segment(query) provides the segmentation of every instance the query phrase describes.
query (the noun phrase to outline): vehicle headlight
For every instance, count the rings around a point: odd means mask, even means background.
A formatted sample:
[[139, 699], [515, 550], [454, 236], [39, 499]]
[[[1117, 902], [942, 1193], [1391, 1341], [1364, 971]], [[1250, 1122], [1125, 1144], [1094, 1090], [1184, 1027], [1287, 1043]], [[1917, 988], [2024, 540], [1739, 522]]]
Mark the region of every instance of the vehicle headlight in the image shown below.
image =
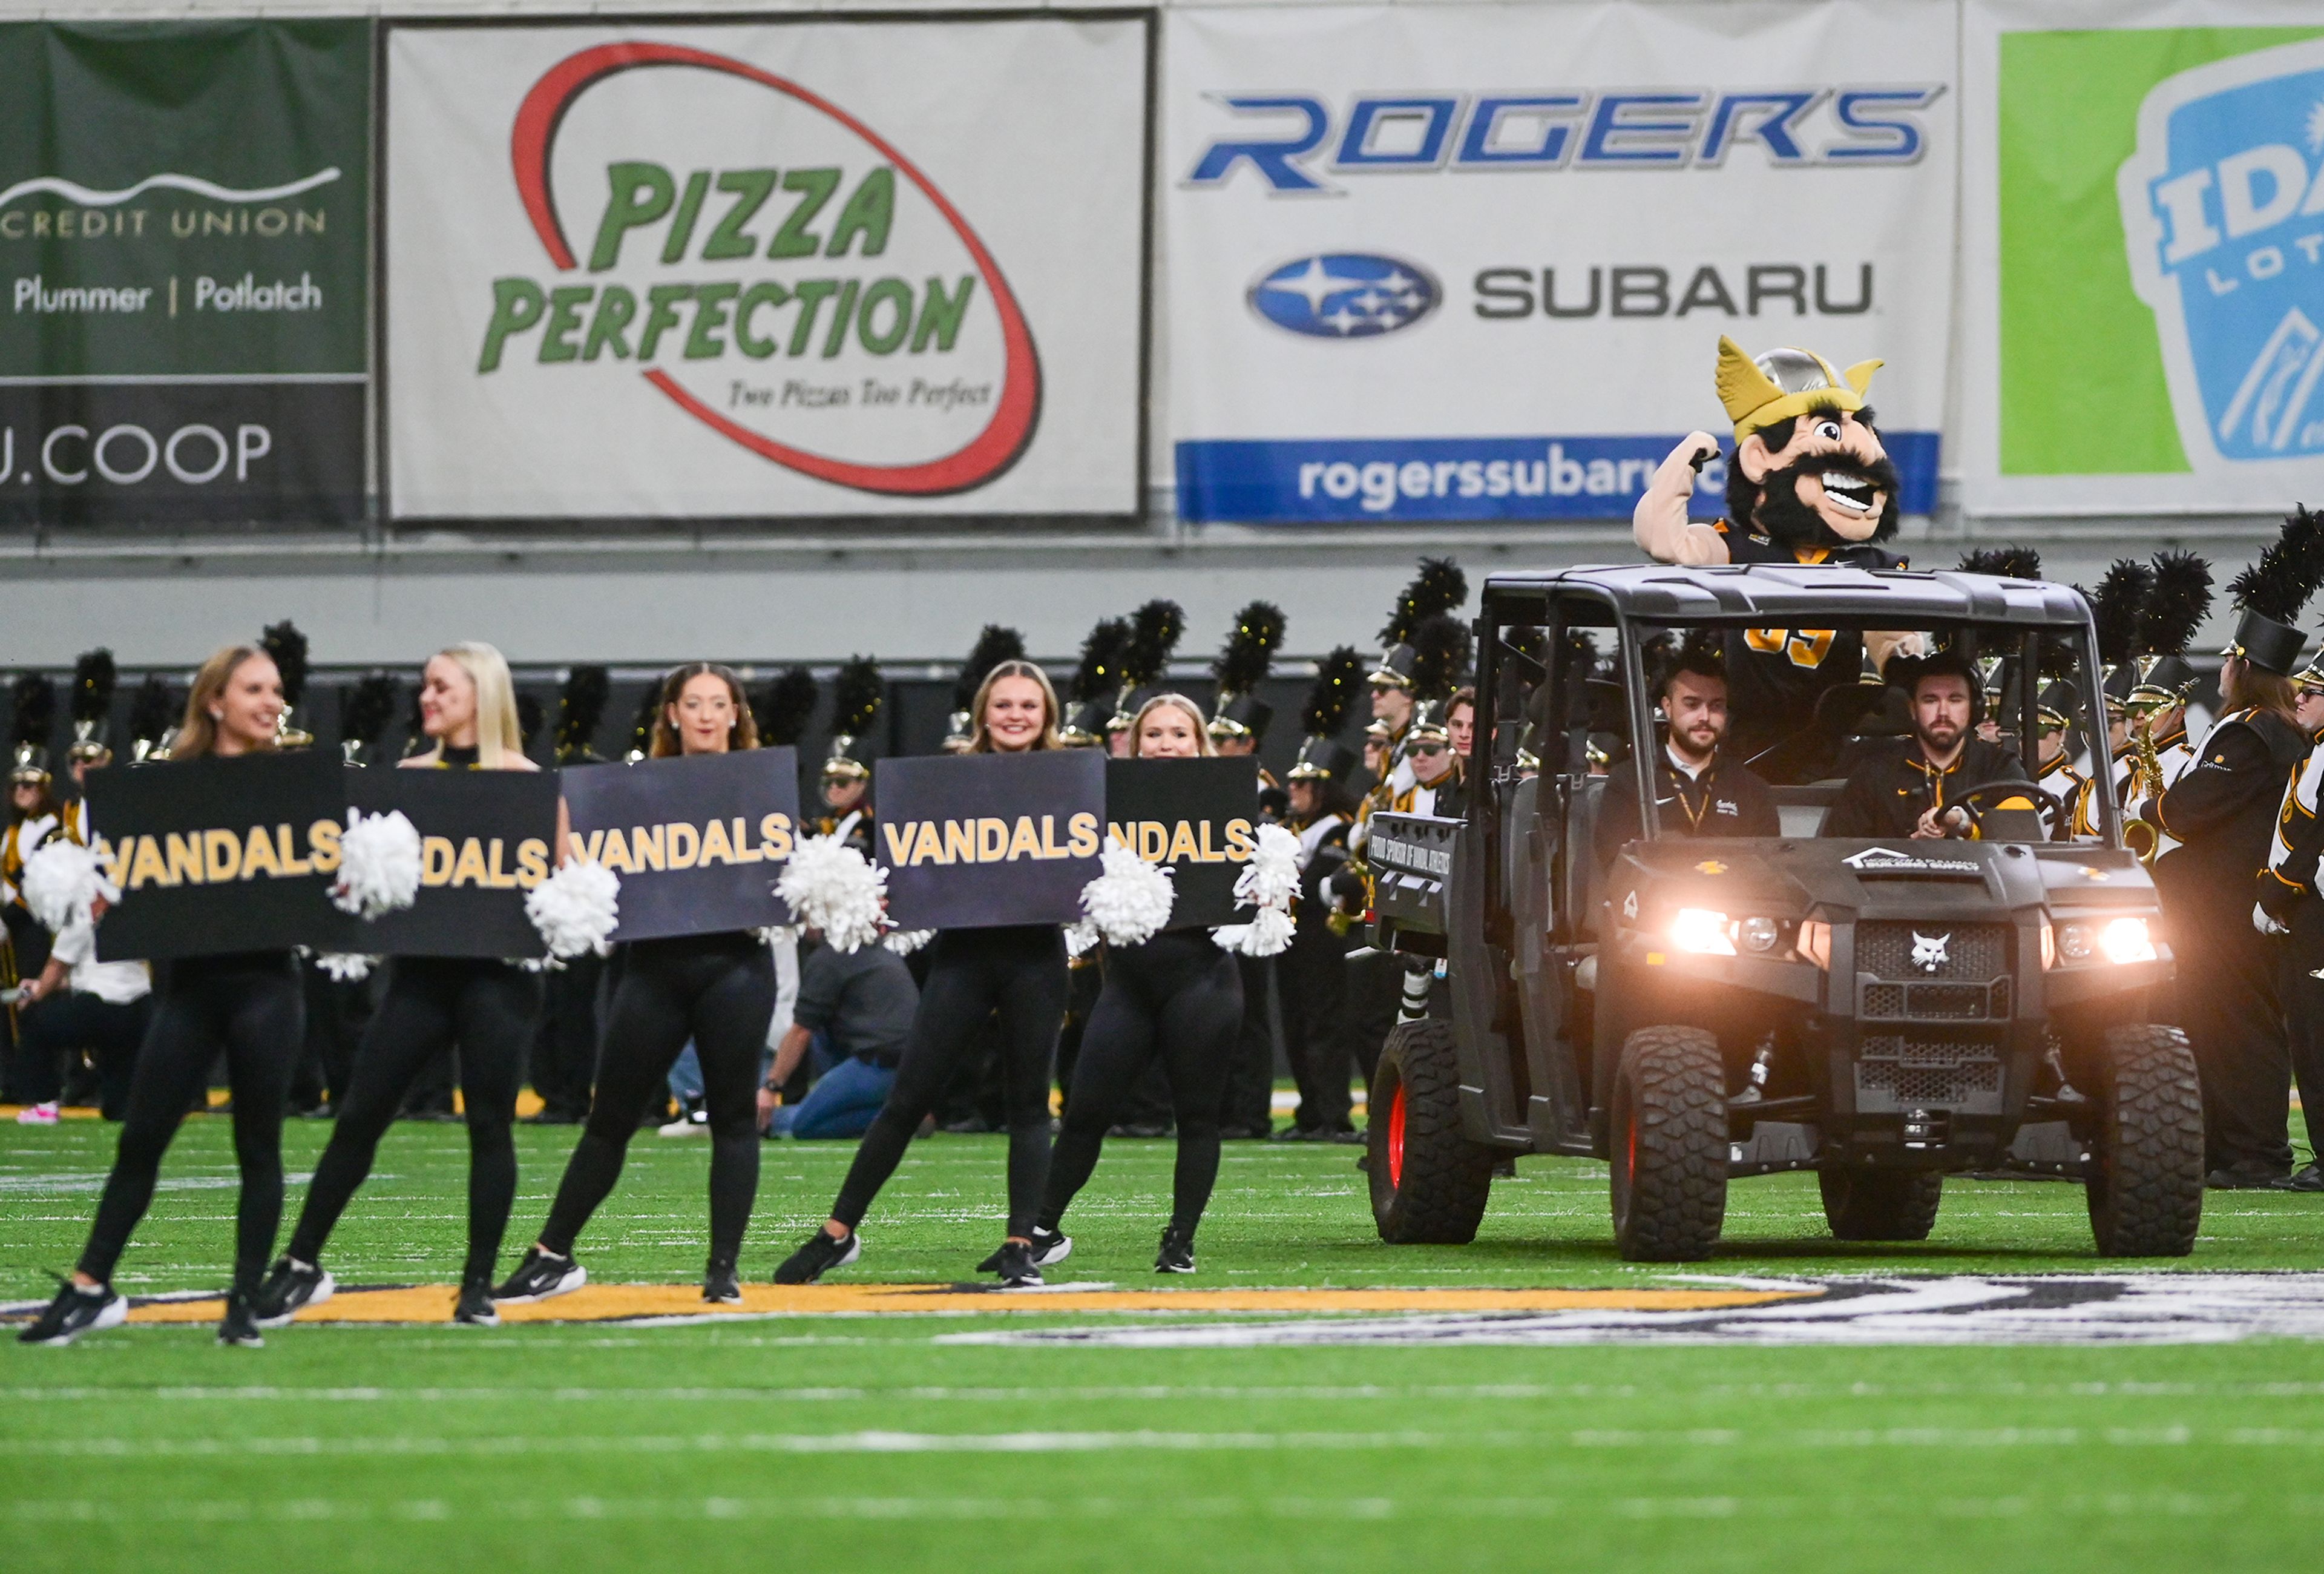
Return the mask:
[[1743, 920], [1739, 926], [1739, 936], [1744, 947], [1753, 953], [1765, 953], [1774, 949], [1779, 936], [1778, 927], [1774, 920], [1762, 916], [1756, 916]]
[[1737, 954], [1729, 919], [1723, 912], [1691, 907], [1679, 909], [1671, 921], [1668, 937], [1675, 949], [1692, 953], [1732, 956]]
[[2080, 923], [2070, 923], [2061, 926], [2058, 935], [2058, 953], [2064, 961], [2080, 962], [2089, 960], [2093, 951], [2093, 938], [2090, 926]]
[[2156, 960], [2158, 956], [2146, 920], [2135, 917], [2119, 917], [2107, 924], [2099, 939], [2100, 948], [2108, 959], [2118, 964]]

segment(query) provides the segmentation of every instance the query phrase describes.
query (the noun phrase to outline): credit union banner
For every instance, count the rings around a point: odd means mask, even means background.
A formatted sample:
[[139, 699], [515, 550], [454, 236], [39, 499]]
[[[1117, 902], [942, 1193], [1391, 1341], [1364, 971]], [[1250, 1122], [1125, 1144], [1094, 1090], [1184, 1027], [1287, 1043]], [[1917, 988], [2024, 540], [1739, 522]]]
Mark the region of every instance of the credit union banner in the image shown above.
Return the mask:
[[370, 23], [350, 21], [0, 23], [0, 525], [356, 523], [364, 514], [367, 388]]
[[[1885, 358], [1872, 396], [1912, 514], [1933, 507], [1951, 310], [1955, 153], [1953, 0], [1754, 0], [1749, 4], [1458, 5], [1177, 9], [1168, 14], [1164, 97], [1169, 395], [1179, 511], [1189, 520], [1389, 522], [1628, 517], [1655, 466], [1690, 429], [1732, 434], [1711, 386], [1716, 339], [1727, 333], [1750, 351], [1803, 345], [1839, 365]], [[1697, 492], [1702, 514], [1715, 515], [1724, 475], [1712, 466]]]
[[387, 33], [386, 294], [390, 511], [401, 519], [1134, 514], [1139, 507], [1149, 18], [1119, 17], [773, 22], [725, 25], [391, 26]]

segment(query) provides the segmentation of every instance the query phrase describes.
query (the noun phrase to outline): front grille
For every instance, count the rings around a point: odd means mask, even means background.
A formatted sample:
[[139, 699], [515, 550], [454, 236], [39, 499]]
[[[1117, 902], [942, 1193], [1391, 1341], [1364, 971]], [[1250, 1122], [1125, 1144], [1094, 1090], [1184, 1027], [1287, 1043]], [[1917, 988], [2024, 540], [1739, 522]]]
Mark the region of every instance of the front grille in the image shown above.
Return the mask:
[[2008, 1019], [2012, 996], [2010, 981], [2005, 977], [1989, 985], [1928, 983], [1915, 984], [1873, 983], [1864, 986], [1862, 1015], [1868, 1020], [1985, 1021]]
[[1864, 1113], [1894, 1113], [1914, 1107], [1938, 1106], [1971, 1114], [2000, 1114], [2003, 1069], [1998, 1045], [1984, 1041], [1904, 1034], [1867, 1035], [1862, 1043], [1856, 1069], [1858, 1108]]
[[[1880, 980], [1911, 984], [1925, 980], [1987, 983], [2010, 972], [2015, 931], [2012, 925], [1987, 923], [1942, 923], [1874, 921], [1858, 923], [1856, 930], [1856, 968]], [[1916, 952], [1932, 957], [1941, 947], [1945, 959], [1928, 967], [1914, 959]]]

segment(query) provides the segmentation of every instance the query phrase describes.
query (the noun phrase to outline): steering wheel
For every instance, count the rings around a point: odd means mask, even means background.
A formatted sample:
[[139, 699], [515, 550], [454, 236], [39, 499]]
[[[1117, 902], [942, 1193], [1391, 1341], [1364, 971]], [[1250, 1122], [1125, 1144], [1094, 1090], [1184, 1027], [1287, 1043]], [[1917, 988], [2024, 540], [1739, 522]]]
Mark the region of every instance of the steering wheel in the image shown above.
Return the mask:
[[2049, 809], [2053, 829], [2049, 839], [2064, 839], [2056, 833], [2062, 829], [2070, 834], [2070, 819], [2063, 800], [2027, 780], [2020, 778], [1986, 782], [1964, 792], [1948, 804], [1947, 808], [1960, 807], [1968, 810], [1973, 825], [1984, 817], [1975, 805], [1982, 797], [2005, 795], [2028, 798]]

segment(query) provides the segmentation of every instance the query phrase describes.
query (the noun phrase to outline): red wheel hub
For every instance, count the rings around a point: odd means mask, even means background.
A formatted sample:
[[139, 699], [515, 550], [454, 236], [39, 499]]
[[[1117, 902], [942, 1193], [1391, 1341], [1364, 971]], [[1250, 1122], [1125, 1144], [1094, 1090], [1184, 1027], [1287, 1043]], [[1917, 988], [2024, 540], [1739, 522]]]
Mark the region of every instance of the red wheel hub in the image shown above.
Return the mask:
[[1399, 1081], [1393, 1093], [1387, 1116], [1387, 1160], [1391, 1185], [1400, 1188], [1406, 1141], [1406, 1103], [1405, 1088]]

